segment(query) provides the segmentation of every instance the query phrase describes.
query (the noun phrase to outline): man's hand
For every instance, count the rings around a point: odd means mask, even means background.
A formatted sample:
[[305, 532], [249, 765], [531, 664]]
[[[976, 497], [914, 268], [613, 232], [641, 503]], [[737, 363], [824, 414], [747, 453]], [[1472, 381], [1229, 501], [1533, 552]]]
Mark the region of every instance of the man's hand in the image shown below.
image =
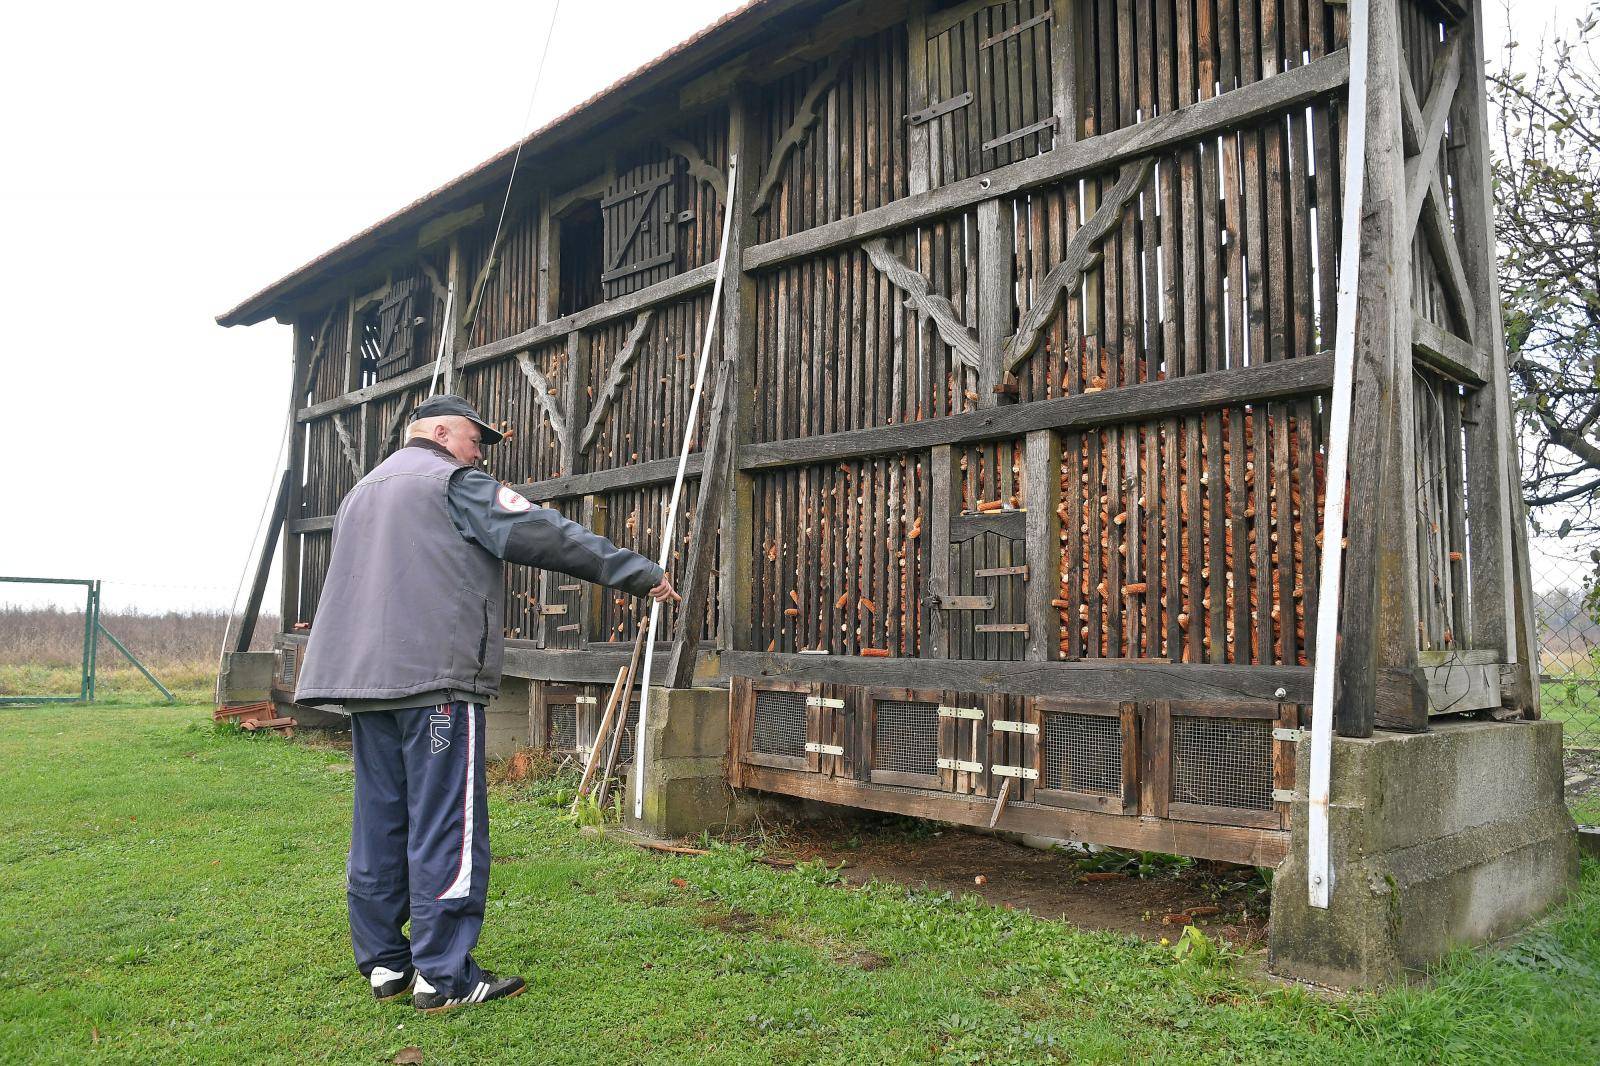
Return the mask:
[[649, 597], [658, 603], [681, 602], [681, 597], [675, 590], [671, 582], [670, 577], [664, 574], [660, 582], [648, 592]]

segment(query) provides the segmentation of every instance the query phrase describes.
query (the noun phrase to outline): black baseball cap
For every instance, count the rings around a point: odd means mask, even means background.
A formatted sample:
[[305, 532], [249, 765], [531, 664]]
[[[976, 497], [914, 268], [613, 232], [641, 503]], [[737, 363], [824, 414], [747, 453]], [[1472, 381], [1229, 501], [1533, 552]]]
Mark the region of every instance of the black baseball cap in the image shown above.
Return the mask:
[[503, 433], [493, 427], [482, 418], [471, 404], [462, 397], [450, 394], [442, 394], [425, 399], [413, 412], [412, 421], [428, 418], [450, 415], [464, 417], [479, 427], [481, 432], [481, 444], [486, 446], [498, 443], [503, 439]]

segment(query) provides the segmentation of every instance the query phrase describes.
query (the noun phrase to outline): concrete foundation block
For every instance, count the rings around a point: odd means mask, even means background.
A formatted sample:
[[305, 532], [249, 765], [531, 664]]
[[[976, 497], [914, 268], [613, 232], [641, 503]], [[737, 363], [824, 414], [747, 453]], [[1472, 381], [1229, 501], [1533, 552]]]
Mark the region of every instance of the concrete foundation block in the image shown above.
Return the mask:
[[1335, 738], [1332, 756], [1330, 848], [1336, 878], [1328, 910], [1309, 906], [1306, 885], [1308, 739], [1302, 741], [1297, 760], [1300, 778], [1292, 806], [1292, 848], [1275, 877], [1271, 917], [1271, 966], [1276, 973], [1339, 987], [1379, 987], [1423, 968], [1458, 946], [1484, 944], [1514, 933], [1561, 901], [1577, 880], [1578, 850], [1575, 828], [1563, 801], [1560, 723], [1444, 721], [1421, 734], [1382, 732], [1365, 739]]
[[500, 694], [487, 702], [485, 714], [486, 725], [484, 743], [485, 755], [490, 758], [506, 758], [530, 744], [531, 684], [525, 679], [507, 676], [503, 678]]
[[750, 821], [761, 812], [758, 804], [734, 792], [728, 783], [727, 764], [728, 734], [728, 693], [726, 689], [700, 688], [673, 690], [652, 687], [644, 748], [647, 760], [644, 778], [643, 818], [634, 819], [632, 791], [635, 779], [631, 768], [624, 783], [626, 820], [630, 830], [648, 837], [671, 838], [694, 835], [703, 830], [720, 830]]
[[231, 652], [224, 657], [219, 680], [219, 702], [239, 704], [270, 701], [275, 659], [273, 651], [259, 652]]

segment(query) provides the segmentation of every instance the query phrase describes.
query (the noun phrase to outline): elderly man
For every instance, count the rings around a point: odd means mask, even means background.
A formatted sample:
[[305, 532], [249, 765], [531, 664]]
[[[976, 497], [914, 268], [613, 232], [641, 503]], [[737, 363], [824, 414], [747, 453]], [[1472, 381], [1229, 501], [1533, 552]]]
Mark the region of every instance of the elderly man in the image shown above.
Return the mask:
[[[499, 690], [503, 644], [503, 560], [553, 570], [662, 602], [678, 597], [659, 565], [529, 501], [475, 466], [483, 448], [503, 439], [463, 398], [448, 395], [430, 398], [415, 411], [407, 443], [360, 481], [342, 501], [334, 526], [331, 561], [297, 685], [296, 702], [340, 706], [350, 713], [355, 765], [353, 833], [347, 868], [349, 918], [356, 962], [380, 1001], [411, 994], [416, 1009], [434, 1012], [518, 995], [525, 981], [484, 972], [470, 957], [481, 931], [490, 863], [483, 753], [484, 701]], [[409, 917], [411, 940], [401, 931]]]

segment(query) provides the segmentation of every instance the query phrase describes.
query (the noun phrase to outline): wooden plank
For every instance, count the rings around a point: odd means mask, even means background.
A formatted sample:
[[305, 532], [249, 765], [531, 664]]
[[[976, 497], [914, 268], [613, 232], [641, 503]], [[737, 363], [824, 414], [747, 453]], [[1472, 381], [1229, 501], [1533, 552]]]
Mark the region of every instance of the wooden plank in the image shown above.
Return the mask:
[[1418, 314], [1412, 316], [1412, 344], [1414, 355], [1424, 364], [1457, 382], [1475, 388], [1484, 386], [1489, 380], [1489, 362], [1475, 345], [1459, 338]]
[[979, 407], [994, 407], [997, 401], [995, 389], [1001, 382], [1006, 341], [1011, 334], [1016, 305], [1014, 227], [1010, 202], [996, 198], [979, 203], [976, 214], [979, 281], [978, 296], [977, 340], [979, 349], [977, 362]]
[[1062, 4], [1059, 16], [1052, 23], [1049, 31], [1052, 110], [1057, 119], [1055, 147], [1077, 140], [1081, 132], [1079, 56], [1079, 5], [1069, 0], [1054, 0]]
[[1322, 59], [1250, 85], [1119, 130], [1077, 141], [988, 173], [944, 185], [920, 197], [913, 196], [802, 232], [760, 244], [745, 251], [745, 270], [762, 270], [967, 209], [985, 200], [1038, 186], [1108, 171], [1124, 163], [1320, 98], [1344, 86], [1348, 78], [1347, 52], [1341, 50]]
[[[1094, 842], [1127, 849], [1181, 854], [1258, 866], [1275, 866], [1287, 852], [1288, 834], [1282, 831], [1133, 818], [1123, 815], [1015, 802], [1010, 802], [995, 823], [998, 830]], [[994, 804], [985, 798], [875, 786], [844, 778], [832, 778], [748, 766], [739, 777], [746, 787], [859, 808], [896, 813], [985, 828], [993, 814]]]
[[[1342, 625], [1335, 727], [1342, 736], [1369, 736], [1378, 720], [1380, 679], [1395, 671], [1409, 673], [1418, 647], [1415, 518], [1414, 416], [1412, 399], [1410, 234], [1402, 232], [1400, 212], [1404, 209], [1404, 162], [1398, 94], [1377, 92], [1368, 96], [1366, 169], [1351, 434], [1350, 483], [1360, 489], [1350, 495], [1342, 618], [1361, 623]], [[1375, 86], [1395, 85], [1402, 74], [1395, 0], [1371, 5], [1369, 76]], [[1424, 710], [1407, 704], [1402, 687], [1398, 702], [1385, 702], [1382, 725], [1419, 730], [1427, 724]]]
[[775, 441], [744, 449], [739, 468], [747, 471], [917, 450], [937, 445], [1001, 440], [1044, 429], [1059, 430], [1105, 426], [1155, 415], [1188, 413], [1231, 404], [1303, 395], [1328, 390], [1332, 379], [1331, 355], [1319, 355], [1260, 366], [1243, 367], [983, 410], [864, 430], [853, 430], [804, 439]]
[[1477, 664], [1452, 663], [1447, 665], [1418, 666], [1416, 670], [1418, 687], [1426, 694], [1428, 716], [1500, 708], [1502, 701], [1501, 677], [1502, 663]]
[[946, 443], [931, 447], [930, 472], [932, 491], [931, 512], [925, 534], [929, 539], [930, 567], [927, 579], [928, 602], [922, 616], [923, 654], [930, 659], [942, 659], [951, 653], [951, 634], [955, 621], [933, 606], [953, 593], [950, 570], [951, 520], [960, 502], [960, 473], [956, 450]]
[[1082, 698], [1113, 701], [1174, 698], [1199, 700], [1250, 699], [1308, 702], [1312, 675], [1308, 667], [1211, 665], [1101, 659], [1072, 662], [991, 662], [949, 659], [891, 659], [837, 655], [738, 652], [723, 654], [720, 666], [730, 674], [899, 687], [921, 684], [964, 692], [1048, 695], [1070, 692]]
[[1028, 627], [1024, 655], [1031, 661], [1052, 661], [1059, 657], [1061, 624], [1059, 614], [1053, 602], [1059, 595], [1061, 567], [1061, 521], [1058, 513], [1061, 491], [1062, 448], [1060, 435], [1051, 429], [1030, 432], [1026, 438], [1024, 468], [1025, 500], [1027, 504], [1024, 555], [1033, 570], [1024, 580], [1024, 617]]
[[[743, 251], [755, 237], [757, 223], [749, 209], [754, 189], [754, 181], [739, 181], [734, 202], [725, 205], [733, 214], [722, 324], [724, 358], [731, 362], [728, 423], [730, 454], [727, 488], [723, 498], [714, 499], [701, 492], [700, 506], [716, 506], [722, 513], [719, 596], [719, 648], [726, 650], [751, 648], [753, 570], [765, 564], [756, 537], [752, 478], [737, 466], [742, 449], [754, 439], [756, 406], [755, 386], [758, 369], [758, 316], [756, 280], [739, 268]], [[759, 133], [756, 108], [749, 89], [739, 89], [730, 100], [728, 147], [729, 159], [753, 159], [752, 148]]]
[[327, 532], [332, 530], [335, 519], [335, 515], [329, 515], [293, 520], [288, 523], [288, 531], [291, 536], [309, 533]]
[[671, 688], [688, 688], [692, 681], [696, 656], [706, 612], [710, 609], [710, 595], [712, 562], [717, 553], [716, 532], [720, 524], [731, 448], [733, 369], [729, 361], [721, 360], [718, 365], [704, 454], [704, 463], [690, 535], [689, 550], [682, 573], [682, 600], [677, 609], [674, 650], [661, 682]]

